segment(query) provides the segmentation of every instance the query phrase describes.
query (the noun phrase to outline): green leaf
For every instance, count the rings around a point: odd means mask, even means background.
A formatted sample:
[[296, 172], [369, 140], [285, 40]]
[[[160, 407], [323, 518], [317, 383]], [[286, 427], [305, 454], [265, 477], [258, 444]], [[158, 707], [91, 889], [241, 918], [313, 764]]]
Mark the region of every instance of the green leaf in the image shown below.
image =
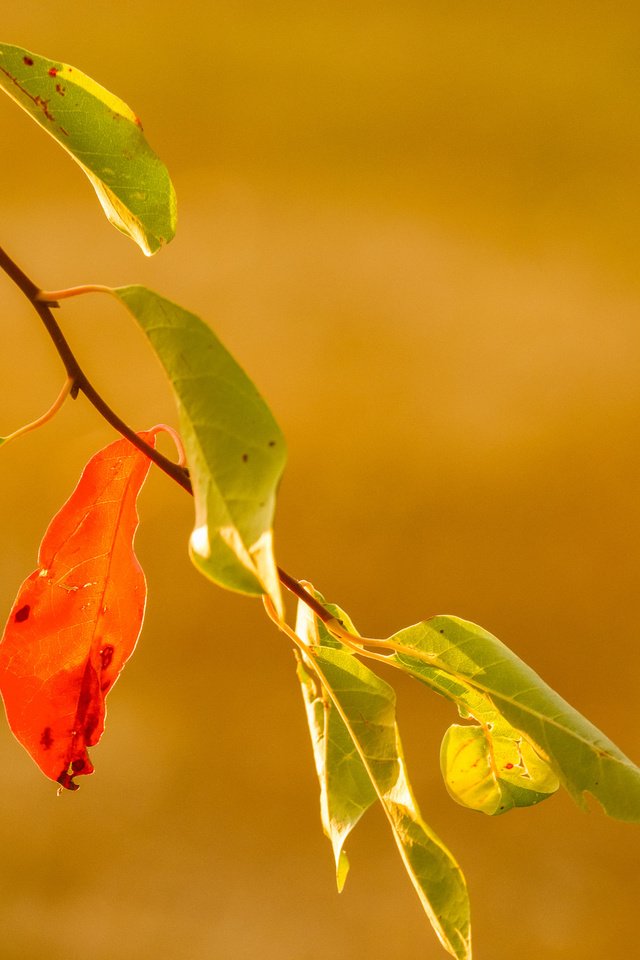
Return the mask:
[[[542, 761], [547, 763], [580, 806], [585, 807], [584, 792], [592, 793], [611, 817], [627, 821], [640, 821], [640, 770], [600, 731], [557, 694], [529, 667], [495, 637], [475, 624], [450, 616], [439, 616], [405, 629], [389, 638], [396, 651], [389, 661], [457, 703], [463, 716], [472, 716], [482, 724], [496, 721], [496, 711], [508, 726], [521, 735]], [[541, 767], [534, 779], [534, 792], [543, 792], [544, 771]], [[447, 743], [443, 749], [450, 760], [452, 745]], [[526, 752], [525, 766], [529, 769], [531, 754]], [[527, 783], [517, 779], [516, 787], [526, 788]], [[453, 745], [461, 734], [451, 734]], [[478, 741], [472, 749], [480, 750]], [[506, 734], [513, 739], [513, 731]]]
[[281, 603], [278, 575], [273, 550], [272, 527], [277, 487], [287, 458], [283, 435], [255, 386], [203, 320], [144, 287], [132, 286], [112, 291], [136, 318], [160, 360], [172, 384], [178, 406], [180, 425], [195, 498], [195, 525], [190, 541], [190, 555], [197, 568], [206, 576], [225, 588], [253, 595], [269, 594], [280, 611]]
[[[321, 818], [324, 832], [332, 844], [335, 861], [338, 890], [342, 891], [350, 865], [343, 847], [346, 839], [367, 809], [375, 802], [377, 795], [347, 727], [327, 693], [310, 668], [311, 664], [305, 665], [301, 656], [296, 654], [298, 662], [298, 676], [301, 686], [312, 743], [315, 764], [320, 786]], [[308, 644], [344, 648], [327, 633], [305, 604], [299, 603], [295, 632]], [[334, 615], [341, 619], [347, 619], [341, 611], [334, 607]]]
[[452, 855], [422, 819], [407, 777], [405, 763], [395, 717], [395, 692], [348, 651], [327, 646], [309, 647], [309, 668], [316, 676], [341, 718], [352, 743], [388, 818], [405, 867], [440, 941], [448, 952], [459, 960], [469, 960], [471, 954], [468, 893], [461, 870]]
[[445, 734], [441, 749], [441, 768], [448, 791], [455, 800], [466, 807], [495, 816], [513, 808], [534, 805], [545, 799], [559, 788], [559, 781], [550, 768], [517, 732], [496, 715], [495, 723], [479, 725], [452, 725]]
[[0, 87], [11, 97], [71, 155], [87, 175], [110, 222], [137, 243], [146, 255], [151, 255], [174, 237], [176, 222], [176, 203], [174, 190], [166, 168], [148, 145], [139, 120], [128, 105], [76, 68], [42, 57], [16, 46], [0, 43]]

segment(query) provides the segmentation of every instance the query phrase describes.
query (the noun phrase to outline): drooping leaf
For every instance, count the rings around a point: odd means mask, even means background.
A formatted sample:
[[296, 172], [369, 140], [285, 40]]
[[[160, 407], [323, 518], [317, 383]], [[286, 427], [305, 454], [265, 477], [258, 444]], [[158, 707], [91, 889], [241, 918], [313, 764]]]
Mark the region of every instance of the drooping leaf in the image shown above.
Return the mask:
[[[335, 861], [338, 890], [343, 888], [349, 867], [344, 845], [349, 834], [369, 807], [376, 801], [377, 795], [366, 768], [354, 744], [351, 736], [338, 710], [309, 665], [297, 654], [299, 679], [301, 686], [313, 748], [314, 759], [320, 787], [321, 819], [324, 832], [332, 844]], [[331, 637], [305, 604], [299, 603], [295, 631], [307, 644], [337, 647], [347, 652], [345, 648]], [[342, 611], [332, 607], [335, 616], [350, 623]]]
[[434, 929], [445, 949], [459, 960], [469, 960], [471, 953], [468, 893], [462, 872], [452, 855], [423, 820], [410, 787], [395, 717], [395, 692], [348, 651], [328, 646], [309, 647], [309, 665], [340, 717], [389, 821], [405, 867]]
[[280, 611], [281, 603], [278, 576], [273, 551], [272, 528], [276, 494], [286, 457], [285, 441], [271, 413], [255, 386], [207, 325], [196, 316], [142, 286], [130, 286], [113, 291], [138, 321], [163, 365], [173, 387], [178, 406], [180, 425], [195, 498], [195, 525], [190, 541], [191, 558], [199, 571], [225, 588], [253, 595], [269, 594]]
[[0, 87], [13, 99], [69, 153], [87, 175], [110, 222], [137, 243], [146, 255], [151, 255], [175, 236], [176, 204], [175, 193], [166, 168], [149, 146], [144, 136], [140, 121], [128, 105], [76, 68], [38, 55], [13, 45], [0, 44]]
[[[394, 664], [457, 703], [463, 716], [472, 716], [481, 723], [494, 722], [496, 713], [532, 747], [540, 760], [548, 764], [579, 805], [585, 807], [584, 792], [590, 793], [599, 801], [609, 816], [626, 821], [640, 821], [640, 769], [599, 730], [565, 701], [507, 647], [492, 635], [475, 624], [450, 616], [439, 616], [402, 630], [389, 639], [397, 651], [390, 659]], [[533, 790], [545, 793], [540, 787], [544, 779], [544, 768], [539, 768]], [[528, 781], [519, 774], [514, 785], [526, 789]], [[525, 755], [525, 766], [531, 772], [531, 753]]]
[[[133, 551], [133, 539], [138, 522], [136, 499], [149, 470], [150, 460], [126, 439], [117, 440], [90, 459], [74, 492], [49, 525], [40, 548], [37, 568], [20, 587], [0, 644], [0, 687], [11, 731], [46, 775], [68, 789], [77, 789], [73, 777], [94, 772], [86, 748], [97, 744], [104, 730], [106, 697], [135, 646], [143, 619], [146, 597], [146, 581]], [[139, 434], [148, 444], [155, 445], [155, 431]]]

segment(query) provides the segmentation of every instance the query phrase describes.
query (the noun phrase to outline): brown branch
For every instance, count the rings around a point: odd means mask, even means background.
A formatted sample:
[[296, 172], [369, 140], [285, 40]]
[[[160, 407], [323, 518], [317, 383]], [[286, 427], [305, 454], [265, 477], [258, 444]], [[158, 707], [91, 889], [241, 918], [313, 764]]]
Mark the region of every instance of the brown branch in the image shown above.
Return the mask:
[[58, 304], [47, 304], [38, 299], [39, 289], [0, 247], [0, 266], [24, 294], [38, 314], [63, 363], [68, 376], [73, 382], [71, 394], [74, 399], [79, 393], [83, 393], [105, 420], [147, 456], [164, 472], [173, 479], [188, 492], [192, 493], [192, 486], [187, 471], [181, 466], [175, 463], [149, 445], [113, 411], [96, 390], [82, 370], [50, 308]]
[[[58, 306], [57, 302], [42, 298], [43, 291], [23, 272], [0, 246], [0, 267], [14, 282], [24, 294], [38, 314], [62, 361], [68, 376], [74, 382], [70, 392], [73, 399], [81, 392], [106, 421], [140, 450], [166, 474], [189, 493], [194, 494], [187, 470], [164, 456], [141, 439], [108, 405], [94, 388], [81, 368], [51, 310]], [[281, 582], [287, 589], [301, 600], [325, 623], [336, 622], [336, 618], [293, 577], [278, 566], [278, 575]], [[87, 288], [88, 293], [96, 288]]]

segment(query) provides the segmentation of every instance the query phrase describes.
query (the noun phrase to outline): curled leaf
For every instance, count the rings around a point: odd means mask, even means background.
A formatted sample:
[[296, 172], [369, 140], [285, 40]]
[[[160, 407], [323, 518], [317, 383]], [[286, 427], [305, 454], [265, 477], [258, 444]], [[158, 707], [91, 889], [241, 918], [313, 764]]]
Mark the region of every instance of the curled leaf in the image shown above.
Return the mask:
[[76, 68], [38, 55], [13, 45], [0, 44], [0, 87], [26, 111], [81, 167], [89, 179], [108, 219], [115, 227], [135, 241], [148, 257], [174, 237], [176, 224], [176, 197], [167, 169], [148, 145], [139, 119], [126, 103]]
[[[73, 777], [94, 772], [87, 748], [99, 742], [105, 723], [105, 698], [134, 648], [141, 628], [146, 599], [146, 581], [133, 551], [133, 539], [138, 523], [136, 499], [149, 470], [150, 460], [125, 438], [108, 445], [89, 461], [74, 492], [51, 522], [41, 543], [37, 568], [23, 583], [12, 609], [0, 645], [0, 688], [11, 730], [44, 773], [67, 789], [78, 789]], [[150, 444], [155, 444], [154, 431], [139, 434]]]
[[[494, 722], [497, 716], [531, 747], [541, 762], [549, 767], [581, 807], [585, 806], [584, 793], [592, 793], [610, 817], [628, 821], [640, 821], [640, 769], [607, 737], [553, 690], [527, 665], [493, 635], [473, 623], [451, 616], [439, 616], [399, 631], [387, 643], [395, 651], [388, 661], [456, 703], [463, 716], [470, 716], [484, 724]], [[544, 794], [554, 781], [544, 775], [544, 768], [538, 764], [537, 785], [546, 784], [540, 792]], [[527, 752], [527, 769], [531, 757]]]
[[497, 716], [493, 723], [478, 725], [452, 725], [445, 734], [441, 749], [441, 766], [444, 780], [450, 795], [462, 805], [492, 815], [501, 814], [515, 807], [531, 806], [542, 801], [558, 789], [559, 781], [548, 765], [538, 755], [526, 740]]

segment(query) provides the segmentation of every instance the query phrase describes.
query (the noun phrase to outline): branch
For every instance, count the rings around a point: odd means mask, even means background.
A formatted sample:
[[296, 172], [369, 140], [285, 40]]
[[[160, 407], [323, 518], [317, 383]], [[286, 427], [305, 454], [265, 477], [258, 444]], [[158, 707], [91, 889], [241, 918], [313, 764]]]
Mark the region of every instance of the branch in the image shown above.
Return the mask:
[[53, 315], [51, 307], [58, 304], [47, 304], [39, 300], [40, 291], [0, 246], [0, 266], [24, 294], [38, 314], [62, 361], [68, 376], [73, 382], [71, 393], [73, 399], [81, 392], [109, 424], [140, 450], [164, 472], [191, 494], [192, 488], [187, 471], [144, 442], [109, 406], [95, 389], [81, 368], [66, 339]]
[[[165, 473], [189, 493], [194, 494], [187, 470], [181, 465], [173, 462], [143, 441], [108, 405], [92, 385], [84, 373], [52, 313], [52, 309], [58, 306], [57, 299], [82, 293], [103, 292], [108, 288], [93, 285], [52, 292], [42, 291], [17, 265], [0, 246], [0, 267], [14, 282], [24, 294], [38, 314], [64, 365], [68, 377], [72, 382], [71, 395], [74, 399], [81, 392], [109, 424], [117, 431], [128, 439]], [[284, 586], [307, 605], [325, 623], [340, 629], [340, 625], [334, 616], [321, 604], [293, 577], [278, 566], [278, 576]]]

